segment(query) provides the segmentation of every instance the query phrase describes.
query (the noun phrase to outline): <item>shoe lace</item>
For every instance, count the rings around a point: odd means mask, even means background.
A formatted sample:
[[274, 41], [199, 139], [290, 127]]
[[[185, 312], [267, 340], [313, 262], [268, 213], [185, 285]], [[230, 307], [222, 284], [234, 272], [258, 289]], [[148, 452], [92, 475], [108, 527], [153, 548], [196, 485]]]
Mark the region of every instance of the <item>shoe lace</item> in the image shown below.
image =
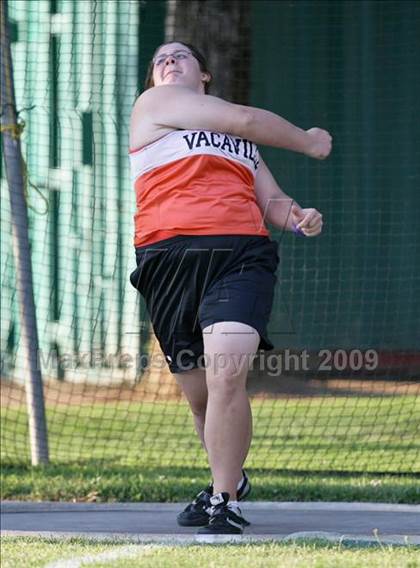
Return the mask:
[[220, 524], [223, 525], [224, 523], [224, 517], [223, 513], [225, 513], [227, 509], [225, 506], [212, 506], [206, 511], [209, 513], [210, 517], [209, 524], [216, 526]]
[[234, 519], [240, 523], [243, 519], [241, 510], [239, 507], [231, 508], [226, 505], [218, 506], [212, 506], [207, 508], [206, 511], [210, 516], [210, 522], [213, 524], [217, 523], [223, 519], [223, 515], [229, 513], [234, 516]]
[[188, 505], [186, 509], [187, 511], [191, 511], [193, 509], [202, 509], [207, 511], [208, 499], [208, 495], [205, 491], [201, 491], [189, 505]]

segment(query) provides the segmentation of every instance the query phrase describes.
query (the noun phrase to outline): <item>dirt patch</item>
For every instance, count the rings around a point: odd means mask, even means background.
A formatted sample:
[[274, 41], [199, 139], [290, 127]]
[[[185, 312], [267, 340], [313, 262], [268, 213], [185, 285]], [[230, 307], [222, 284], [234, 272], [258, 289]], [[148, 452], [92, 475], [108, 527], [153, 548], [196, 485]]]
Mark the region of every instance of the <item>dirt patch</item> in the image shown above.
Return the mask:
[[[267, 398], [272, 399], [364, 396], [368, 397], [385, 396], [401, 396], [405, 395], [420, 396], [420, 382], [403, 382], [395, 380], [361, 380], [352, 378], [312, 379], [297, 377], [278, 377], [256, 376], [251, 373], [248, 382], [248, 391], [251, 397], [260, 399]], [[136, 384], [125, 384], [107, 387], [88, 384], [76, 384], [63, 381], [51, 380], [44, 383], [44, 397], [47, 405], [88, 405], [121, 402], [151, 402], [180, 401], [184, 398], [173, 376], [168, 373], [160, 372], [145, 376]], [[16, 407], [26, 404], [26, 397], [24, 387], [8, 380], [1, 380], [1, 408]]]

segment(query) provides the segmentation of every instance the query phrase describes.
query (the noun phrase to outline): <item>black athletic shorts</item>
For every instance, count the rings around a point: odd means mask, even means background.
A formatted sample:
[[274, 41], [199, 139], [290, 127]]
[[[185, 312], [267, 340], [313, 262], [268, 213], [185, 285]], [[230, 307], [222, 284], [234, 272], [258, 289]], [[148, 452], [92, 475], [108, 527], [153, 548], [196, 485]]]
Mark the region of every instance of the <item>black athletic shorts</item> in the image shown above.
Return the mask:
[[234, 235], [185, 236], [181, 235], [141, 247], [136, 248], [137, 269], [130, 275], [130, 282], [144, 297], [154, 331], [172, 373], [178, 373], [199, 366], [198, 361], [203, 354], [203, 342], [202, 329], [217, 322], [232, 321], [245, 323], [257, 330], [260, 336], [259, 349], [268, 350], [274, 348], [267, 336], [266, 328], [270, 317], [276, 280], [275, 274], [279, 260], [277, 252], [278, 244], [267, 237]]

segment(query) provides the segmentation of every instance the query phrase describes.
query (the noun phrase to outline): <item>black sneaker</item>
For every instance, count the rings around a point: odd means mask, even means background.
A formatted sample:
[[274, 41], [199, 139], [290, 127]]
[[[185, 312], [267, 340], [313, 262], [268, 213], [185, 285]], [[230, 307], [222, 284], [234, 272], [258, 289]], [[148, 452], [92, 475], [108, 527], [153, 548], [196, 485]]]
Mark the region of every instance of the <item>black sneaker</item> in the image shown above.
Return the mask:
[[202, 535], [235, 534], [242, 534], [245, 526], [249, 524], [242, 516], [241, 510], [237, 507], [232, 507], [228, 506], [229, 494], [225, 492], [214, 495], [210, 499], [211, 507], [208, 525], [199, 529], [197, 534]]
[[[194, 501], [185, 508], [182, 512], [178, 514], [177, 519], [178, 524], [182, 526], [205, 526], [208, 524], [210, 516], [207, 510], [211, 508], [210, 498], [213, 494], [213, 483], [210, 483], [204, 491], [202, 491], [195, 497]], [[243, 477], [240, 487], [237, 491], [237, 500], [239, 501], [244, 499], [251, 492], [251, 487], [246, 471], [242, 469]]]
[[211, 483], [205, 490], [198, 493], [196, 497], [182, 512], [177, 515], [177, 521], [180, 526], [203, 526], [208, 524], [209, 519], [209, 515], [207, 511], [211, 506], [210, 499], [213, 493], [213, 487]]

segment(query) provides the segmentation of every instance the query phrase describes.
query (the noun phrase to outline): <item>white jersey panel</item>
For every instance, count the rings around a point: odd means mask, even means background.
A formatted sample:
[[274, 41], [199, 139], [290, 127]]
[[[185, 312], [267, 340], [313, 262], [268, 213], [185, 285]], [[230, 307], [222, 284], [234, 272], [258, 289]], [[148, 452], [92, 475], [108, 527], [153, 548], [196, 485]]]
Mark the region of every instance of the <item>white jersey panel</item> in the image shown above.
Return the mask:
[[246, 167], [255, 177], [259, 162], [259, 153], [256, 145], [248, 140], [227, 134], [202, 130], [177, 130], [170, 133], [153, 143], [130, 153], [131, 175], [133, 183], [140, 176], [156, 168], [161, 167], [178, 160], [199, 155], [215, 156], [231, 160]]

